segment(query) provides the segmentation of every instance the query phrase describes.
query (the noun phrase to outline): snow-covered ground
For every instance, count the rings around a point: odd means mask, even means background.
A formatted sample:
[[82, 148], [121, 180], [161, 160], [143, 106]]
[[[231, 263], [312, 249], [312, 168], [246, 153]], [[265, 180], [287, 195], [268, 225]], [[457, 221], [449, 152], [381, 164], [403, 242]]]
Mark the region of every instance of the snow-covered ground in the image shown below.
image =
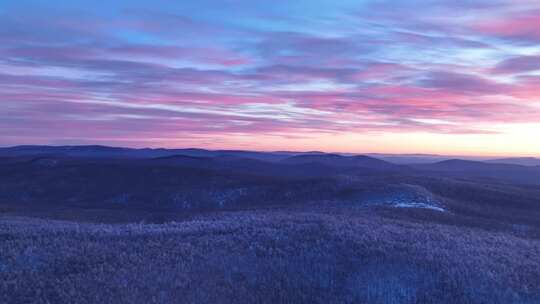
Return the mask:
[[362, 204], [373, 205], [378, 205], [389, 206], [399, 208], [422, 208], [443, 212], [447, 211], [442, 206], [440, 202], [436, 200], [432, 193], [422, 187], [414, 185], [400, 184], [402, 185], [394, 185], [379, 189], [377, 189], [372, 192], [364, 193], [360, 199]]

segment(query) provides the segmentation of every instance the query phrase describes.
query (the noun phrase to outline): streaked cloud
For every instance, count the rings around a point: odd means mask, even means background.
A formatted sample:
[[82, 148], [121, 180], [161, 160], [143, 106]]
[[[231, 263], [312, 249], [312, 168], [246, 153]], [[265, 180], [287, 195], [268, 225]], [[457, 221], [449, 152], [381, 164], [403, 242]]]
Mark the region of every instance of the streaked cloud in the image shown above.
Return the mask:
[[[320, 147], [306, 145], [306, 149], [333, 147], [331, 135], [356, 134], [361, 138], [407, 134], [451, 135], [464, 145], [469, 135], [506, 138], [505, 125], [531, 125], [540, 119], [540, 34], [540, 2], [527, 0], [465, 1], [432, 0], [428, 1], [297, 1], [251, 2], [207, 0], [187, 3], [164, 1], [120, 1], [99, 5], [93, 2], [78, 0], [65, 4], [24, 1], [0, 4], [0, 127], [1, 144], [67, 142], [146, 145], [202, 145], [216, 143], [223, 147], [241, 147], [256, 149], [287, 149], [292, 139], [320, 137]], [[250, 145], [242, 137], [254, 139]], [[347, 149], [363, 149], [361, 144]]]

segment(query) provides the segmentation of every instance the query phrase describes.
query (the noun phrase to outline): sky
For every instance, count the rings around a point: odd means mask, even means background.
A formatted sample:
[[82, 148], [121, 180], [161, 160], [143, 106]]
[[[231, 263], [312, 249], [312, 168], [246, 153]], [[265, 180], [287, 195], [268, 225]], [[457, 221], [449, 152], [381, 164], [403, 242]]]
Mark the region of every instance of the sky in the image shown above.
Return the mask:
[[540, 1], [536, 0], [339, 0], [291, 0], [103, 1], [54, 1], [0, 0], [0, 146], [27, 144], [75, 145], [92, 144], [137, 147], [200, 147], [214, 149], [285, 150], [304, 151], [312, 150], [360, 153], [426, 153], [455, 155], [540, 156]]

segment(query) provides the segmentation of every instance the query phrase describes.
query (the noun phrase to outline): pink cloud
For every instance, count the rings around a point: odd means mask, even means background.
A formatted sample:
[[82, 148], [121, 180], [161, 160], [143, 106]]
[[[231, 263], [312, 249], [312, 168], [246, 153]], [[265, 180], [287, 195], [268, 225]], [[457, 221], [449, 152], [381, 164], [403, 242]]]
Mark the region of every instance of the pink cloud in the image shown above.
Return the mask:
[[511, 13], [507, 15], [498, 16], [487, 20], [481, 20], [473, 24], [473, 29], [481, 33], [503, 38], [507, 38], [532, 42], [538, 42], [540, 39], [540, 33], [538, 30], [540, 27], [540, 9], [530, 10], [531, 9], [518, 13]]

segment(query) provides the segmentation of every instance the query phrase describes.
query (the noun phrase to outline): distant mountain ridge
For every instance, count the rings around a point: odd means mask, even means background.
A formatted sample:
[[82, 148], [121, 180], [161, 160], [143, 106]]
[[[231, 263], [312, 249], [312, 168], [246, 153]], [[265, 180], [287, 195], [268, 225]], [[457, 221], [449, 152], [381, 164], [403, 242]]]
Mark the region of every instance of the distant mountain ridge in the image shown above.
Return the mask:
[[4, 148], [0, 148], [0, 157], [21, 156], [40, 156], [38, 155], [73, 157], [102, 158], [154, 158], [181, 155], [200, 157], [213, 157], [225, 155], [232, 155], [271, 161], [282, 159], [290, 156], [291, 154], [268, 152], [245, 151], [237, 150], [210, 150], [194, 148], [176, 149], [154, 148], [133, 148], [113, 147], [97, 145], [75, 146], [51, 146], [30, 145], [18, 146]]
[[453, 159], [429, 164], [421, 164], [410, 166], [415, 169], [425, 172], [431, 172], [448, 175], [456, 177], [463, 177], [467, 178], [471, 177], [475, 178], [479, 177], [504, 181], [510, 181], [525, 184], [540, 184], [540, 166], [526, 166], [514, 164], [498, 163], [494, 163], [475, 161], [456, 159]]
[[517, 157], [513, 158], [505, 158], [489, 160], [486, 162], [493, 163], [500, 163], [513, 164], [517, 164], [525, 166], [540, 166], [540, 158], [530, 157]]
[[[540, 167], [535, 167], [454, 159], [426, 164], [400, 165], [366, 155], [349, 156], [334, 153], [260, 152], [229, 150], [179, 149], [135, 149], [98, 146], [22, 146], [10, 148], [0, 148], [0, 202], [61, 204], [105, 208], [139, 208], [151, 210], [183, 210], [250, 206], [261, 202], [265, 204], [309, 202], [315, 200], [350, 202], [357, 202], [362, 191], [374, 188], [383, 189], [390, 184], [408, 184], [428, 187], [434, 183], [438, 185], [437, 189], [449, 195], [469, 195], [475, 199], [482, 196], [486, 190], [481, 184], [525, 186], [532, 191], [540, 186]], [[478, 184], [477, 192], [469, 193], [465, 190], [456, 194], [446, 185], [453, 185], [450, 181]]]
[[[76, 163], [80, 160], [87, 159], [103, 164], [130, 163], [146, 166], [151, 165], [185, 167], [215, 170], [225, 170], [247, 174], [260, 174], [270, 176], [320, 176], [363, 171], [398, 172], [410, 174], [427, 173], [445, 176], [478, 177], [512, 181], [527, 184], [540, 184], [540, 164], [536, 165], [536, 158], [520, 158], [489, 160], [482, 161], [461, 159], [437, 159], [444, 156], [418, 155], [409, 155], [409, 157], [434, 157], [437, 161], [404, 164], [390, 161], [382, 153], [380, 158], [369, 155], [353, 155], [312, 151], [303, 153], [286, 151], [272, 152], [264, 152], [237, 150], [210, 150], [194, 148], [176, 149], [154, 148], [126, 148], [95, 145], [79, 146], [27, 146], [0, 148], [0, 164], [5, 164], [30, 161], [35, 165], [52, 167], [69, 163]], [[510, 163], [513, 161], [521, 164]]]
[[487, 170], [499, 170], [526, 169], [526, 167], [521, 165], [502, 163], [491, 163], [479, 161], [466, 160], [458, 159], [450, 159], [430, 164], [418, 165], [417, 167], [421, 168], [425, 168], [438, 170], [451, 171], [464, 171]]
[[458, 159], [478, 161], [484, 161], [488, 158], [483, 157], [463, 156], [454, 156], [431, 154], [396, 154], [374, 153], [368, 153], [364, 155], [373, 157], [393, 163], [398, 164], [408, 165], [415, 164], [426, 164], [449, 160], [458, 158]]
[[307, 155], [296, 155], [282, 160], [282, 162], [292, 164], [319, 163], [331, 166], [346, 167], [358, 167], [382, 170], [398, 170], [403, 168], [403, 167], [389, 162], [368, 156], [363, 155], [353, 156], [345, 156], [337, 154], [322, 154], [318, 155], [312, 154]]

